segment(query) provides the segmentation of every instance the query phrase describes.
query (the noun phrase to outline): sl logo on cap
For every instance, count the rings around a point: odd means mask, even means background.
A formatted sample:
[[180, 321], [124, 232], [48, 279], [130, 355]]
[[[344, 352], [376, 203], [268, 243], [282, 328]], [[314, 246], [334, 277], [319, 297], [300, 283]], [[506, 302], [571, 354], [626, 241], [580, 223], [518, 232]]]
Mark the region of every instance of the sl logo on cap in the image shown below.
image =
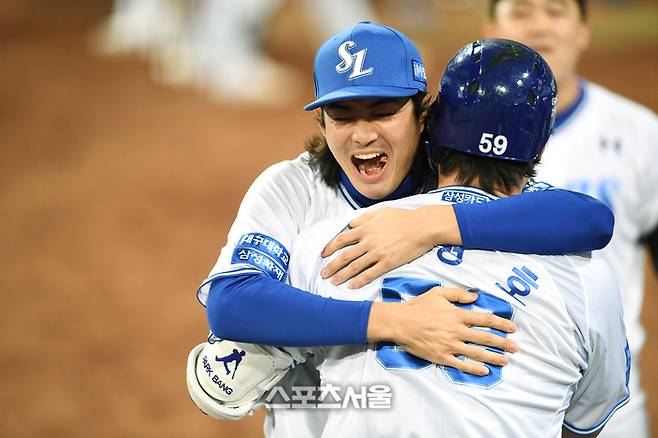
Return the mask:
[[337, 64], [335, 68], [338, 73], [345, 73], [354, 67], [347, 80], [352, 80], [364, 76], [372, 74], [375, 68], [370, 67], [363, 71], [363, 66], [367, 49], [363, 49], [353, 54], [348, 50], [357, 46], [355, 42], [348, 40], [341, 44], [338, 49], [338, 54], [342, 61], [338, 64]]

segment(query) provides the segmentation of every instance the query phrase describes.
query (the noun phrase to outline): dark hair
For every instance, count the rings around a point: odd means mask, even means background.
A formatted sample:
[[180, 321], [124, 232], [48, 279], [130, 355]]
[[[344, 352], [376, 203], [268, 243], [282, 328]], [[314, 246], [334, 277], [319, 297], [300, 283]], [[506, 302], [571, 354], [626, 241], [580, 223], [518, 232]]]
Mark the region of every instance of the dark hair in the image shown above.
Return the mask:
[[502, 192], [509, 195], [514, 193], [524, 183], [524, 179], [528, 179], [534, 177], [536, 173], [535, 167], [539, 162], [539, 157], [530, 163], [508, 160], [497, 159], [470, 154], [445, 147], [439, 147], [434, 150], [432, 160], [438, 166], [440, 174], [445, 175], [456, 173], [459, 184], [470, 185], [476, 184], [488, 193]]
[[[310, 155], [309, 165], [320, 174], [322, 180], [331, 187], [338, 187], [340, 180], [340, 172], [341, 168], [330, 150], [325, 138], [321, 135], [315, 135], [305, 144], [305, 149]], [[415, 180], [423, 184], [428, 183], [435, 186], [436, 182], [436, 178], [429, 165], [424, 147], [422, 147], [425, 138], [423, 132], [412, 165], [410, 173]], [[414, 107], [414, 114], [417, 120], [420, 120], [428, 111], [430, 104], [430, 99], [424, 92], [420, 92], [410, 98]], [[321, 108], [318, 114], [318, 122], [320, 126], [324, 127], [324, 112]]]
[[[575, 0], [579, 8], [581, 18], [584, 22], [587, 17], [587, 11], [586, 4], [585, 0]], [[495, 9], [500, 0], [490, 0], [489, 5], [489, 16], [492, 21], [495, 17]]]

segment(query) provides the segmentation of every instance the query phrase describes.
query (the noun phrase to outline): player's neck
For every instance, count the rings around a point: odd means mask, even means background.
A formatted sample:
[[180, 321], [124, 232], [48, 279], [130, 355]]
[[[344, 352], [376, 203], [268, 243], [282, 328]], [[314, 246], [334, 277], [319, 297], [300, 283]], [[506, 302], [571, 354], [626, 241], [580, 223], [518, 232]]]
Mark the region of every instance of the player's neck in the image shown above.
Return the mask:
[[[440, 174], [438, 182], [437, 188], [441, 189], [449, 186], [453, 186], [466, 185], [461, 179], [459, 179], [457, 174], [458, 173], [454, 172], [450, 174]], [[525, 182], [524, 184], [510, 192], [504, 191], [497, 188], [489, 194], [502, 198], [510, 196], [521, 193]], [[476, 180], [468, 183], [467, 186], [478, 188], [483, 190], [480, 184], [478, 178]]]
[[578, 98], [580, 93], [580, 86], [578, 76], [574, 74], [565, 80], [560, 82], [558, 86], [557, 112], [558, 114], [572, 107]]

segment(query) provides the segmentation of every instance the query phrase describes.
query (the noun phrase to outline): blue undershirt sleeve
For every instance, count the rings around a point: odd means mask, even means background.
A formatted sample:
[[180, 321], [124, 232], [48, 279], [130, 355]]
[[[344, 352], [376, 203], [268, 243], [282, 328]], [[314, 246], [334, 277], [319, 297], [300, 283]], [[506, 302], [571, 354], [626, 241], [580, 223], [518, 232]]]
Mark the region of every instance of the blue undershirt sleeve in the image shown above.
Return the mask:
[[493, 250], [530, 254], [560, 254], [598, 250], [606, 246], [611, 239], [614, 226], [614, 216], [608, 207], [588, 195], [568, 190], [553, 189], [544, 191], [525, 193], [505, 198], [492, 202], [476, 204], [457, 204], [453, 205], [461, 233], [463, 248]]
[[278, 346], [301, 347], [355, 344], [367, 344], [367, 327], [372, 301], [347, 301], [318, 296], [293, 287], [264, 275], [256, 274], [243, 274], [213, 280], [206, 305], [209, 324], [214, 335], [220, 338], [249, 343]]

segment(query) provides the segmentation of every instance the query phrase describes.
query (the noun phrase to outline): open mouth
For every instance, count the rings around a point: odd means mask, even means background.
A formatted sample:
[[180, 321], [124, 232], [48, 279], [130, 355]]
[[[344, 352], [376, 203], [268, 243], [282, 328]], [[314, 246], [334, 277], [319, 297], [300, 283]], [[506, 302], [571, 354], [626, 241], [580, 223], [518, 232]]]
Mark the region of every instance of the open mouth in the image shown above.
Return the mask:
[[353, 155], [351, 159], [353, 164], [361, 175], [369, 176], [373, 176], [381, 174], [388, 160], [387, 154], [383, 153], [377, 153], [357, 154]]

